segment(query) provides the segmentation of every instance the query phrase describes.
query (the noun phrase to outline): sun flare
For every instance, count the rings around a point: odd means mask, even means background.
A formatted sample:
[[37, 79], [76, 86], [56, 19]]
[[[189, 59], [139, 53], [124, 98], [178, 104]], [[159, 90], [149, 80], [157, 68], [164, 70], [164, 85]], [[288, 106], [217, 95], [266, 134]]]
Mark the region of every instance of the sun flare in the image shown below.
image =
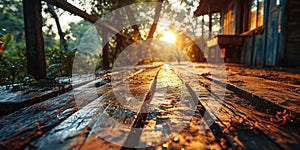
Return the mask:
[[171, 72], [171, 68], [169, 64], [164, 64], [161, 68], [167, 71], [167, 72]]
[[169, 31], [165, 32], [164, 32], [162, 37], [159, 39], [170, 43], [175, 43], [176, 39], [176, 35], [173, 33]]

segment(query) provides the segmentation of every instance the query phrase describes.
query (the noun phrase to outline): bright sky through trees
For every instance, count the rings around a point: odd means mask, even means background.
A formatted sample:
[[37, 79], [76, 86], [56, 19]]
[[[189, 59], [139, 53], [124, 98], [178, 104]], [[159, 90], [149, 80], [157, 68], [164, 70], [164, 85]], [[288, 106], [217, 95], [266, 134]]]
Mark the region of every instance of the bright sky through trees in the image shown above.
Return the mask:
[[[78, 16], [73, 15], [68, 12], [64, 12], [59, 16], [60, 21], [63, 31], [65, 31], [71, 27], [68, 25], [72, 22], [78, 22], [82, 20], [82, 18]], [[189, 6], [180, 0], [168, 0], [169, 4], [176, 8], [182, 8], [186, 10], [187, 10], [188, 7], [191, 7], [191, 11], [189, 12], [191, 16], [193, 15], [193, 11], [195, 10], [199, 3], [199, 1], [197, 0], [187, 0], [187, 2], [192, 3], [193, 6]], [[69, 3], [81, 9], [87, 11], [85, 12], [90, 13], [90, 7], [89, 5], [91, 0], [67, 0]], [[48, 25], [50, 24], [54, 26], [54, 27], [56, 26], [55, 22], [53, 18], [43, 14], [44, 17], [49, 17], [46, 22]], [[166, 18], [160, 18], [160, 22], [166, 23], [169, 24], [170, 22], [171, 21], [164, 19]], [[157, 30], [158, 31], [162, 31], [159, 27]], [[57, 35], [57, 31], [55, 29], [54, 31]], [[80, 4], [80, 2], [82, 2], [85, 4]], [[56, 38], [58, 39], [59, 37], [57, 36]], [[46, 30], [46, 28], [43, 29]], [[205, 19], [207, 19], [206, 17]]]
[[159, 39], [173, 44], [174, 44], [176, 40], [176, 35], [170, 31], [166, 31], [162, 33], [162, 37]]

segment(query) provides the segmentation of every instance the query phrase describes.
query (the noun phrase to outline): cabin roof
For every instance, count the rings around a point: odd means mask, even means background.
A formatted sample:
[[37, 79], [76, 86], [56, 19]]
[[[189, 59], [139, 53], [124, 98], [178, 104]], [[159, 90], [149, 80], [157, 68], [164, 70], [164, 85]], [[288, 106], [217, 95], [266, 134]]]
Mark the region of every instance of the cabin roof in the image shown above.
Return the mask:
[[194, 12], [194, 16], [198, 17], [199, 16], [204, 15], [209, 13], [209, 8], [211, 9], [211, 13], [220, 12], [224, 6], [225, 6], [232, 0], [200, 0], [199, 5], [195, 11]]

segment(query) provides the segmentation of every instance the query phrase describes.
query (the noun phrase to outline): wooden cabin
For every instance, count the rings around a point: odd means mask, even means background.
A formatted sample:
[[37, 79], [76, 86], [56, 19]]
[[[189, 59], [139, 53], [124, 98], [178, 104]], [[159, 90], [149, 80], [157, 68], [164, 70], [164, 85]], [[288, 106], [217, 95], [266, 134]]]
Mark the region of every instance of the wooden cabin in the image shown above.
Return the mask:
[[[220, 21], [221, 29], [219, 34], [208, 40], [207, 44], [210, 51], [208, 57], [223, 57], [228, 62], [232, 62], [241, 63], [249, 65], [268, 66], [287, 66], [291, 67], [300, 66], [300, 0], [201, 0], [197, 9], [193, 15], [198, 16], [209, 15], [209, 29], [211, 32], [212, 14], [216, 13], [220, 13], [221, 18]], [[221, 53], [215, 52], [214, 46], [219, 46], [221, 49]]]

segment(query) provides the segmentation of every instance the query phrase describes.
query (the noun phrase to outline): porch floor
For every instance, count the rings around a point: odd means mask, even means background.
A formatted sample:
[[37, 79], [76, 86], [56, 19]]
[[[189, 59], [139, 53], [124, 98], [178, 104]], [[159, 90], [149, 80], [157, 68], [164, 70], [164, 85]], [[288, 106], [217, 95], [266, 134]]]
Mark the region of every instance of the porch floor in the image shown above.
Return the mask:
[[[300, 147], [300, 132], [299, 127], [300, 107], [300, 74], [263, 68], [250, 68], [245, 66], [233, 64], [225, 64], [226, 75], [214, 74], [210, 71], [221, 66], [196, 63], [189, 65], [181, 64], [150, 66], [136, 68], [127, 78], [113, 78], [117, 72], [109, 73], [100, 76], [96, 79], [76, 86], [72, 90], [61, 92], [42, 101], [38, 101], [34, 104], [24, 107], [0, 118], [0, 149], [109, 149], [124, 149], [128, 147], [151, 149], [224, 149], [230, 148], [237, 149], [296, 149]], [[126, 91], [129, 87], [131, 96]], [[35, 93], [32, 97], [37, 97]]]

